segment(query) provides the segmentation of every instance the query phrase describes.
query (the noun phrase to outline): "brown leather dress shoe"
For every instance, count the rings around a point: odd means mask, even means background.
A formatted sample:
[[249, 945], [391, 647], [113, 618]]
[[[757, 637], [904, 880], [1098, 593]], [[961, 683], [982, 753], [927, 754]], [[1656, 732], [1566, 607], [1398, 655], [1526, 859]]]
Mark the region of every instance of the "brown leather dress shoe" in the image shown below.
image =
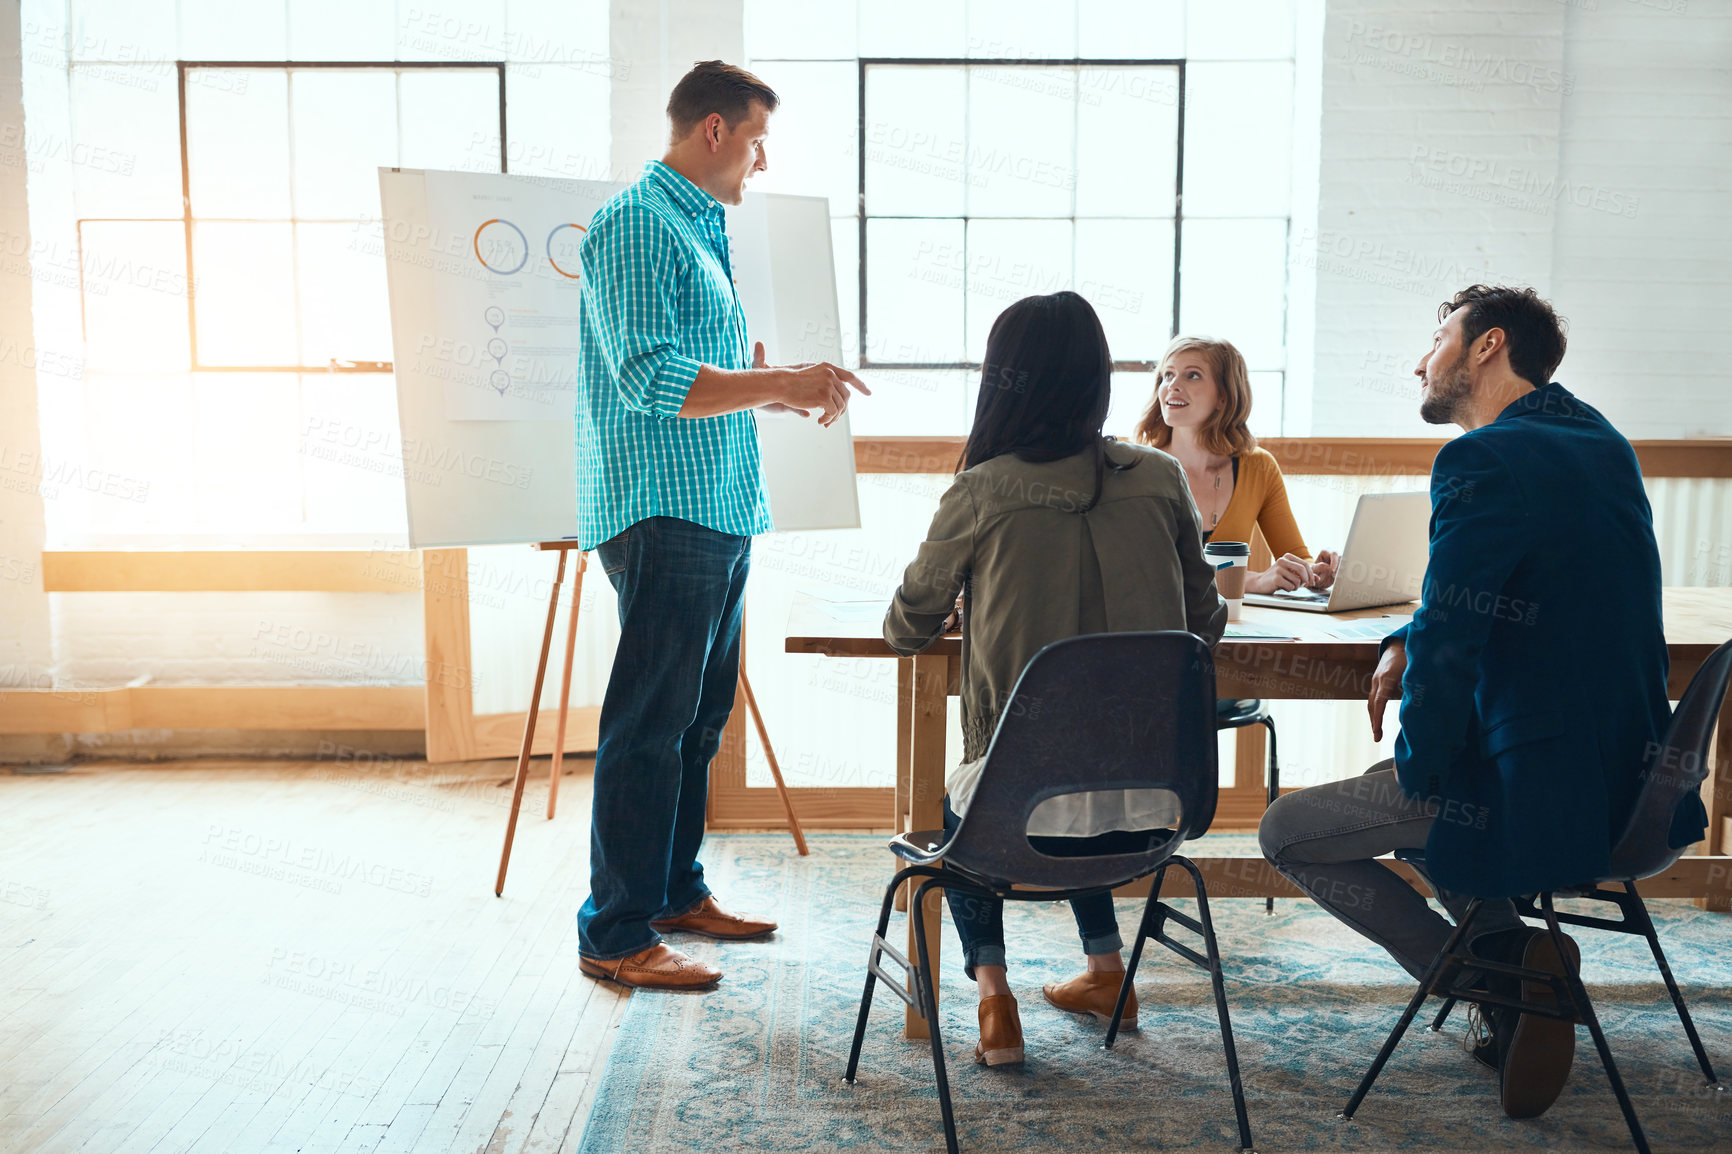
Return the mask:
[[723, 975], [715, 968], [675, 950], [664, 943], [658, 943], [644, 951], [622, 958], [603, 961], [580, 956], [580, 971], [597, 980], [611, 981], [635, 989], [696, 990], [713, 988]]
[[777, 923], [761, 919], [750, 918], [725, 910], [717, 904], [713, 896], [708, 896], [696, 908], [676, 917], [651, 922], [651, 927], [660, 933], [685, 932], [720, 940], [742, 940], [766, 936], [778, 928]]
[[[1123, 972], [1090, 971], [1061, 983], [1048, 983], [1043, 986], [1043, 993], [1048, 1001], [1059, 1008], [1070, 1012], [1088, 1014], [1103, 1022], [1110, 1022], [1124, 976]], [[1120, 1029], [1137, 1030], [1137, 998], [1133, 987], [1127, 998]]]
[[977, 1063], [993, 1066], [1024, 1063], [1024, 1046], [1017, 1004], [1013, 995], [988, 996], [979, 1003], [978, 1015], [981, 1035], [974, 1051]]
[[[1500, 1097], [1506, 1115], [1516, 1120], [1541, 1116], [1555, 1101], [1569, 1078], [1575, 1047], [1575, 1022], [1522, 1013], [1516, 1020], [1500, 1064]], [[1547, 933], [1535, 932], [1526, 942], [1519, 963], [1526, 967], [1561, 975], [1566, 971], [1558, 950]], [[1555, 1005], [1555, 996], [1545, 983], [1524, 981], [1521, 992], [1523, 1000]], [[1573, 939], [1563, 936], [1572, 967], [1579, 973], [1580, 950]]]

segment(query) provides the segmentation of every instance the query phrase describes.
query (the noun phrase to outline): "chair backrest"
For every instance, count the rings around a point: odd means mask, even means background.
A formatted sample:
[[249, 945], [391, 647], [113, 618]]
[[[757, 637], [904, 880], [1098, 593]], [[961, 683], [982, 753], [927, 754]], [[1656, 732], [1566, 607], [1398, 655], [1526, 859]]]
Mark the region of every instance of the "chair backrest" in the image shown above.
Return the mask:
[[[1111, 884], [1148, 872], [1186, 840], [1205, 833], [1214, 815], [1218, 783], [1214, 664], [1207, 644], [1186, 631], [1082, 635], [1048, 645], [1033, 657], [1016, 684], [988, 750], [976, 790], [947, 849], [946, 859], [969, 871], [996, 880], [1056, 888]], [[1177, 834], [1144, 852], [1059, 858], [1037, 852], [1025, 833], [1030, 815], [1044, 800], [1072, 792], [1165, 789], [1176, 795], [1182, 811]]]
[[[1635, 880], [1652, 876], [1676, 863], [1689, 843], [1675, 844], [1674, 825], [1681, 805], [1689, 806], [1699, 821], [1700, 810], [1693, 798], [1710, 770], [1709, 749], [1717, 719], [1732, 676], [1732, 640], [1720, 645], [1706, 660], [1688, 685], [1658, 746], [1646, 751], [1642, 781], [1631, 817], [1612, 851], [1613, 878]], [[1693, 835], [1695, 822], [1686, 820]]]

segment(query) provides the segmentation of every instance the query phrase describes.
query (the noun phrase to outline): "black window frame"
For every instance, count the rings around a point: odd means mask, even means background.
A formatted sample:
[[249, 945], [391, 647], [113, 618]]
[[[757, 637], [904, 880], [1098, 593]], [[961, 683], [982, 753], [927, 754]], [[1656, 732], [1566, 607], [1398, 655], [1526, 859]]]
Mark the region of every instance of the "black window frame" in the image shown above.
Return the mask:
[[[189, 373], [286, 373], [290, 374], [335, 373], [381, 374], [393, 372], [392, 361], [332, 361], [324, 365], [202, 365], [199, 359], [193, 232], [195, 219], [191, 196], [188, 140], [187, 95], [189, 71], [200, 69], [267, 71], [320, 70], [375, 71], [482, 70], [495, 72], [498, 80], [500, 173], [508, 172], [507, 107], [507, 66], [505, 61], [411, 61], [177, 60], [176, 71], [184, 247], [186, 266], [186, 288]], [[76, 219], [81, 283], [83, 266], [83, 228], [86, 223], [172, 223], [175, 218], [81, 218]], [[83, 325], [83, 284], [80, 288], [81, 329]]]
[[[1181, 302], [1182, 204], [1185, 145], [1186, 59], [1180, 58], [1001, 58], [976, 57], [862, 57], [858, 59], [857, 134], [858, 198], [857, 202], [859, 369], [977, 371], [982, 364], [968, 360], [945, 362], [874, 361], [869, 355], [868, 310], [868, 263], [866, 189], [867, 71], [875, 66], [1083, 68], [1087, 67], [1114, 68], [1139, 67], [1176, 69], [1177, 79], [1177, 118], [1173, 226], [1174, 232], [1171, 337], [1178, 334]], [[1113, 372], [1155, 372], [1159, 365], [1157, 361], [1114, 361]], [[977, 219], [965, 215], [961, 217], [937, 217], [929, 219], [958, 219], [963, 222], [965, 239], [968, 220]], [[1076, 221], [1074, 216], [1050, 218]]]

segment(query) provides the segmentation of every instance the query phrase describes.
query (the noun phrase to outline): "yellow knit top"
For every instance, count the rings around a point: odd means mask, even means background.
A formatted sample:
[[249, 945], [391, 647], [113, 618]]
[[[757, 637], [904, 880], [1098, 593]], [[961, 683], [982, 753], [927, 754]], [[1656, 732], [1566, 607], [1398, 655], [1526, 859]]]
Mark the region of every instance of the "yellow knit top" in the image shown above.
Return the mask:
[[1211, 529], [1204, 525], [1209, 541], [1234, 541], [1251, 542], [1253, 529], [1260, 528], [1273, 556], [1278, 558], [1288, 552], [1310, 561], [1311, 556], [1292, 513], [1281, 472], [1273, 455], [1261, 448], [1255, 448], [1239, 456], [1234, 491], [1218, 523]]

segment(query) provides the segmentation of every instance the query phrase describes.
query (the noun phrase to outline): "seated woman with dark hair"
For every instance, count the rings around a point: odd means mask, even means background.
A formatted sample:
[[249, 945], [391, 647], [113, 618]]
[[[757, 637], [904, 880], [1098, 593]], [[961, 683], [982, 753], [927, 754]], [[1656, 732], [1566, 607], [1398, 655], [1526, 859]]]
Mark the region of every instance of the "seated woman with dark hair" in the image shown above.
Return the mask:
[[[946, 828], [954, 830], [974, 791], [986, 750], [1019, 676], [1034, 654], [1050, 643], [1077, 635], [1118, 631], [1189, 630], [1213, 646], [1223, 634], [1227, 611], [1204, 559], [1197, 510], [1178, 462], [1167, 454], [1110, 440], [1101, 433], [1109, 405], [1112, 359], [1098, 316], [1081, 295], [1062, 292], [1019, 300], [998, 317], [989, 336], [975, 416], [956, 474], [886, 616], [883, 635], [896, 652], [910, 656], [933, 644], [954, 623], [959, 592], [964, 626], [962, 679], [963, 762], [947, 776]], [[1018, 1006], [1008, 984], [1001, 903], [968, 897], [950, 899], [968, 974], [979, 984], [981, 1037], [976, 1060], [993, 1066], [1024, 1060]], [[1027, 836], [1077, 838], [1167, 827], [1176, 817], [1166, 790], [1060, 796], [1039, 805], [1024, 832]], [[1065, 1010], [1109, 1018], [1123, 977], [1122, 947], [1110, 894], [1072, 901], [1087, 963], [1084, 975], [1044, 987], [1046, 998]], [[1135, 996], [1126, 1005], [1125, 1026], [1135, 1028]]]

